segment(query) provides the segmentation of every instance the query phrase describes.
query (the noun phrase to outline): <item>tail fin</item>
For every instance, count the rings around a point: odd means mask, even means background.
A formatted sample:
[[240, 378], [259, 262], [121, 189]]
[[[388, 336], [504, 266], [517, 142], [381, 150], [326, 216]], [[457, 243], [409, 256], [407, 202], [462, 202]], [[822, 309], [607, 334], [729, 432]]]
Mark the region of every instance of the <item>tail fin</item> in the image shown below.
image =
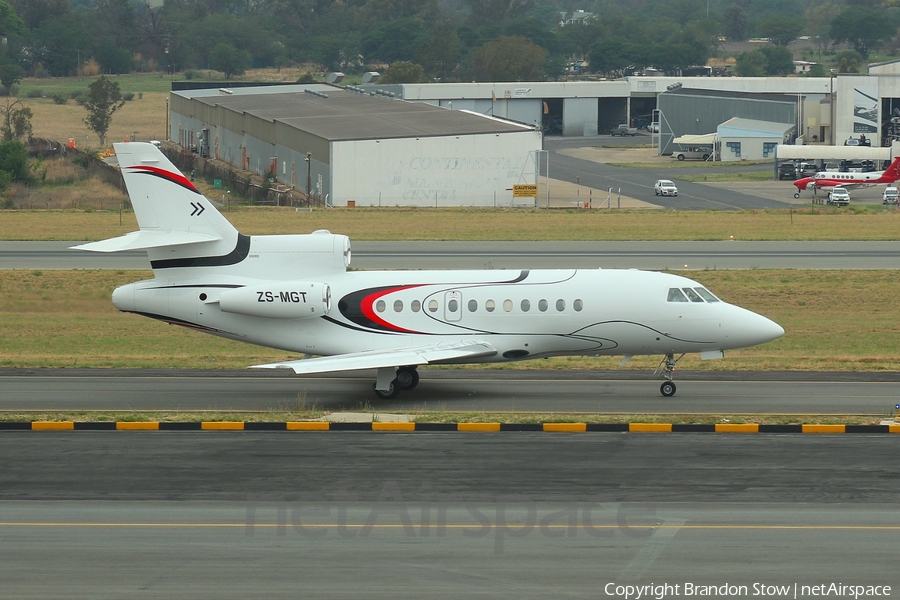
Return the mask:
[[889, 167], [884, 171], [882, 178], [890, 182], [900, 180], [900, 156], [896, 156], [893, 160]]
[[82, 245], [74, 248], [102, 252], [145, 249], [153, 267], [178, 266], [179, 262], [190, 261], [201, 262], [233, 253], [239, 245], [249, 245], [249, 239], [239, 233], [198, 190], [189, 179], [183, 176], [154, 144], [138, 143], [114, 143], [117, 158], [140, 230], [120, 237]]

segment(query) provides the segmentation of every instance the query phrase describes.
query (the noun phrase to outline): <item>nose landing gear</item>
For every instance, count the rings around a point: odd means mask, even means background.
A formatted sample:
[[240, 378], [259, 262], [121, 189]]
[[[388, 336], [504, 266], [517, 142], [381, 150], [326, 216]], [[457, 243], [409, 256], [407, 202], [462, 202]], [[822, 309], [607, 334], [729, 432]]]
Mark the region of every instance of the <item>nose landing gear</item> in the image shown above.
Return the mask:
[[685, 355], [683, 354], [676, 359], [672, 353], [668, 353], [662, 360], [653, 375], [665, 377], [666, 381], [661, 384], [660, 389], [660, 393], [665, 397], [670, 397], [674, 395], [676, 391], [676, 386], [673, 380], [673, 376], [676, 364]]

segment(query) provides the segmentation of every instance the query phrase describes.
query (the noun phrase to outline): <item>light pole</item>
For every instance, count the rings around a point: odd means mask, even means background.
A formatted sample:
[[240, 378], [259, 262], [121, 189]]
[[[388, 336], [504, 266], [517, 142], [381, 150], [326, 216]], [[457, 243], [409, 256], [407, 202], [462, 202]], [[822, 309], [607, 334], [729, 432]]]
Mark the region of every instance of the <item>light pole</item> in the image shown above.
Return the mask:
[[307, 181], [306, 190], [307, 202], [309, 202], [311, 190], [311, 152], [307, 152], [305, 160], [307, 164]]
[[835, 73], [834, 69], [830, 69], [830, 93], [829, 98], [830, 116], [829, 139], [829, 143], [833, 146], [835, 142], [835, 110], [834, 106], [835, 100], [833, 88]]

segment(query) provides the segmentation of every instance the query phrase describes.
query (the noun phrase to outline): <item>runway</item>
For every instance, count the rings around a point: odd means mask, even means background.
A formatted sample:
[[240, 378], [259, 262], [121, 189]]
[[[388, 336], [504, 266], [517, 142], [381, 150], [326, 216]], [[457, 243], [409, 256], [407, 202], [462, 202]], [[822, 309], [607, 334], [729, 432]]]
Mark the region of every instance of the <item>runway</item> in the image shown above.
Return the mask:
[[900, 374], [687, 372], [677, 373], [678, 394], [666, 399], [659, 394], [659, 380], [644, 372], [614, 371], [510, 371], [424, 368], [419, 386], [391, 400], [374, 400], [371, 393], [374, 374], [367, 372], [301, 378], [290, 374], [249, 371], [109, 370], [100, 369], [31, 371], [12, 369], [0, 370], [0, 411], [162, 410], [167, 411], [274, 411], [298, 410], [407, 412], [416, 414], [446, 411], [487, 411], [547, 413], [734, 414], [860, 414], [889, 417], [900, 395]]
[[[898, 242], [737, 242], [731, 241], [681, 242], [373, 242], [353, 241], [352, 267], [362, 269], [410, 269], [591, 268], [635, 268], [655, 270], [756, 269], [897, 269], [900, 246]], [[104, 254], [70, 250], [77, 242], [0, 242], [0, 269], [149, 269], [149, 262], [143, 251]]]
[[608, 598], [607, 584], [792, 585], [835, 582], [896, 586], [897, 492], [895, 436], [706, 436], [694, 434], [467, 434], [241, 433], [5, 432], [0, 438], [4, 467], [0, 474], [0, 568], [5, 598], [189, 597], [194, 598], [299, 597], [454, 598]]

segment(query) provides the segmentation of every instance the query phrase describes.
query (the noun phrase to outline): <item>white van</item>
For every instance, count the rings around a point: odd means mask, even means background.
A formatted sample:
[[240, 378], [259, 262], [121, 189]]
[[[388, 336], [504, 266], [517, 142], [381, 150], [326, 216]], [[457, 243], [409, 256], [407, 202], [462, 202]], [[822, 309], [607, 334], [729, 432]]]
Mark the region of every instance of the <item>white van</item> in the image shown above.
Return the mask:
[[884, 189], [883, 195], [883, 205], [898, 205], [898, 201], [900, 201], [900, 191], [897, 187], [889, 186]]

